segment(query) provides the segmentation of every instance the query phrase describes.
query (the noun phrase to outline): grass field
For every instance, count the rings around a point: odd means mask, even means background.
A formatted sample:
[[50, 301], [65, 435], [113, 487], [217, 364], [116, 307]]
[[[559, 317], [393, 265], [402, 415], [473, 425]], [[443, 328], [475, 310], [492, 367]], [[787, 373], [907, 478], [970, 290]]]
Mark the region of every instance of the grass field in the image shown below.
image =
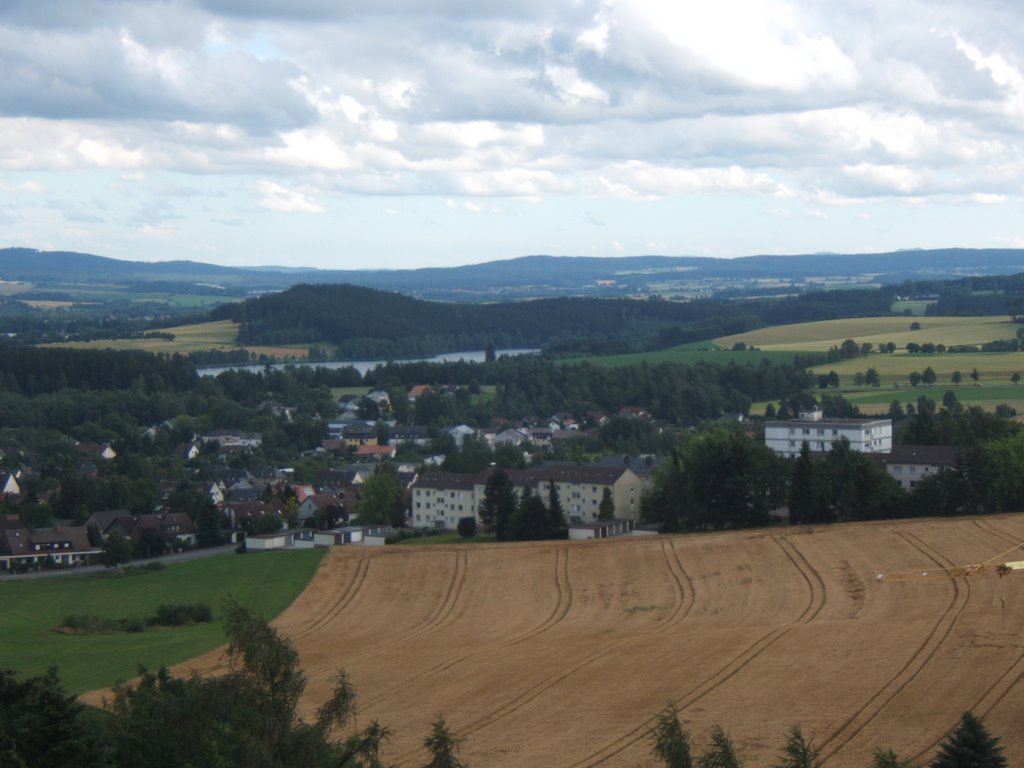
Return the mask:
[[778, 364], [792, 364], [796, 352], [779, 350], [735, 351], [728, 349], [696, 349], [689, 345], [663, 350], [619, 355], [568, 359], [562, 362], [571, 363], [587, 362], [594, 365], [613, 367], [637, 365], [643, 362], [652, 363], [670, 362], [674, 363], [693, 364], [700, 362], [727, 364], [731, 362], [738, 364], [750, 363], [755, 365], [766, 359]]
[[187, 627], [151, 629], [137, 634], [122, 633], [74, 636], [54, 631], [69, 614], [88, 614], [111, 619], [150, 616], [160, 604], [207, 602], [217, 618], [224, 599], [230, 595], [269, 618], [282, 612], [308, 584], [325, 551], [320, 549], [270, 553], [219, 556], [171, 565], [160, 571], [142, 571], [117, 577], [109, 574], [58, 577], [44, 580], [0, 579], [0, 663], [26, 675], [38, 674], [56, 664], [68, 689], [76, 694], [135, 676], [140, 663], [152, 669], [184, 661], [218, 646], [225, 640], [222, 622]]
[[263, 355], [269, 358], [305, 358], [308, 354], [308, 345], [282, 345], [278, 346], [252, 345], [238, 345], [238, 326], [230, 320], [169, 327], [160, 331], [175, 335], [173, 341], [156, 338], [101, 340], [89, 342], [74, 342], [45, 345], [49, 346], [88, 349], [140, 350], [154, 353], [185, 354], [196, 351], [244, 349], [258, 356]]
[[936, 302], [928, 300], [906, 300], [894, 302], [891, 308], [894, 313], [904, 313], [908, 312], [914, 316], [924, 316], [926, 311], [927, 307]]
[[[945, 392], [951, 389], [963, 406], [977, 406], [991, 412], [999, 405], [1008, 405], [1024, 415], [1024, 385], [1016, 386], [1011, 384], [990, 386], [974, 386], [967, 378], [958, 387], [945, 380], [930, 386], [912, 387], [908, 384], [900, 387], [885, 386], [877, 388], [867, 387], [841, 388], [838, 393], [855, 405], [866, 415], [881, 415], [887, 413], [891, 403], [896, 400], [905, 405], [909, 403], [915, 404], [922, 395], [941, 405]], [[763, 415], [768, 402], [753, 403], [750, 410], [751, 415]], [[816, 389], [816, 394], [822, 393]]]
[[[989, 341], [1014, 338], [1020, 325], [1012, 323], [1009, 316], [967, 317], [923, 317], [915, 318], [887, 316], [883, 317], [846, 319], [777, 326], [715, 339], [715, 343], [728, 348], [741, 341], [764, 350], [809, 351], [826, 351], [833, 346], [840, 346], [845, 339], [853, 339], [859, 343], [870, 342], [877, 348], [880, 343], [894, 342], [901, 350], [908, 342], [944, 344], [948, 346], [967, 344], [981, 344]], [[910, 325], [915, 322], [920, 323], [920, 330], [911, 330]]]
[[878, 354], [825, 364], [811, 369], [816, 373], [827, 373], [834, 369], [844, 384], [851, 384], [856, 372], [865, 372], [870, 366], [877, 370], [883, 384], [898, 382], [902, 385], [907, 384], [909, 375], [913, 371], [923, 372], [928, 366], [934, 370], [940, 383], [948, 383], [952, 374], [960, 370], [965, 383], [972, 383], [968, 376], [972, 370], [977, 369], [980, 375], [979, 382], [986, 386], [1008, 384], [1013, 373], [1020, 372], [1024, 375], [1024, 352], [1008, 353], [920, 354], [912, 355], [904, 353]]

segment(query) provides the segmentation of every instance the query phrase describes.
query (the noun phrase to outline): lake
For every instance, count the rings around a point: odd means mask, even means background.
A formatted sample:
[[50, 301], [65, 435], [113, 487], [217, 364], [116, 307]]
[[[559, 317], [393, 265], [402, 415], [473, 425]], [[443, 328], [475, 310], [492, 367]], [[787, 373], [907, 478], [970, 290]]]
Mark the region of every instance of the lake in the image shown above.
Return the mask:
[[[281, 369], [291, 366], [321, 367], [331, 369], [354, 368], [362, 375], [379, 366], [391, 362], [399, 363], [408, 362], [456, 362], [461, 360], [468, 362], [483, 362], [485, 358], [485, 350], [447, 353], [428, 358], [418, 358], [398, 360], [342, 361], [296, 361], [284, 363], [260, 364], [246, 364], [198, 367], [197, 372], [203, 376], [215, 376], [230, 370], [240, 370], [259, 372], [268, 368]], [[539, 353], [540, 349], [508, 349], [495, 351], [497, 356], [516, 356]]]

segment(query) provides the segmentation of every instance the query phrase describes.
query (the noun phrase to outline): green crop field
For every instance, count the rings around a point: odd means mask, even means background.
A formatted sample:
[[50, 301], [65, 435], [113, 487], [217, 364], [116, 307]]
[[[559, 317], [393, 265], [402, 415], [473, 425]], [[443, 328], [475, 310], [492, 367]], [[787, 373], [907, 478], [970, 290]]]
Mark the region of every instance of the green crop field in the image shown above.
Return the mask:
[[928, 306], [936, 302], [933, 300], [905, 300], [894, 302], [891, 308], [893, 312], [897, 314], [909, 312], [912, 316], [924, 316]]
[[950, 377], [956, 371], [961, 371], [964, 384], [972, 384], [969, 374], [976, 368], [979, 373], [979, 383], [985, 386], [992, 384], [1009, 384], [1013, 372], [1019, 372], [1024, 376], [1024, 352], [1005, 352], [1001, 353], [980, 353], [908, 354], [904, 353], [884, 354], [873, 353], [865, 357], [860, 357], [821, 365], [811, 369], [816, 375], [833, 370], [839, 375], [843, 386], [852, 386], [854, 375], [871, 367], [877, 370], [883, 385], [898, 383], [902, 385], [909, 384], [909, 376], [912, 371], [922, 372], [929, 366], [935, 371], [939, 384], [950, 383]]
[[[152, 669], [182, 662], [218, 646], [224, 641], [224, 627], [218, 617], [225, 597], [232, 596], [269, 619], [283, 611], [308, 584], [326, 549], [221, 556], [170, 565], [161, 571], [136, 571], [129, 575], [105, 574], [55, 577], [43, 580], [0, 579], [0, 663], [25, 675], [39, 674], [55, 664], [70, 692], [78, 693], [103, 687], [136, 676], [140, 664]], [[88, 614], [110, 619], [151, 616], [159, 605], [167, 603], [192, 603], [204, 601], [214, 610], [214, 623], [176, 628], [151, 628], [144, 632], [83, 635], [64, 634], [55, 630], [69, 614]]]
[[586, 362], [596, 365], [616, 367], [638, 365], [643, 362], [652, 363], [666, 362], [692, 364], [703, 362], [723, 364], [733, 363], [742, 364], [746, 363], [757, 364], [766, 359], [778, 364], [792, 364], [795, 353], [791, 351], [734, 351], [727, 349], [699, 349], [687, 348], [693, 345], [685, 345], [664, 350], [618, 355], [568, 359], [563, 362], [570, 363]]
[[[909, 342], [943, 344], [947, 346], [962, 345], [978, 345], [989, 341], [1014, 338], [1019, 325], [1012, 323], [1009, 316], [965, 317], [925, 317], [888, 316], [882, 317], [846, 319], [777, 326], [715, 339], [716, 344], [729, 349], [740, 341], [763, 350], [810, 351], [826, 351], [833, 346], [840, 346], [845, 339], [853, 339], [859, 343], [870, 342], [877, 348], [879, 344], [893, 342], [900, 350]], [[911, 323], [920, 323], [920, 330], [910, 330]]]

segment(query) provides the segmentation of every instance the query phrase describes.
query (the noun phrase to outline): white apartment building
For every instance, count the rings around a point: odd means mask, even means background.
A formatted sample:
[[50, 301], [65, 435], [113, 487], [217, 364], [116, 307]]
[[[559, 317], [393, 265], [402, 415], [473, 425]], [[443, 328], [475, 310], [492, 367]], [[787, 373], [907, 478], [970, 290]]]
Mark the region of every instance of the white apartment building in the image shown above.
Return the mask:
[[[547, 503], [552, 482], [556, 487], [567, 521], [593, 522], [597, 520], [605, 488], [609, 490], [614, 506], [614, 515], [619, 518], [635, 519], [639, 513], [639, 504], [643, 486], [639, 477], [628, 467], [608, 467], [589, 464], [552, 463], [527, 470], [506, 470], [519, 496], [528, 489]], [[415, 526], [431, 526], [448, 529], [455, 529], [461, 517], [478, 517], [479, 506], [483, 499], [487, 481], [494, 469], [490, 468], [476, 474], [433, 472], [420, 476], [412, 486], [411, 509], [411, 523]]]
[[816, 408], [811, 411], [801, 412], [798, 419], [765, 421], [765, 444], [777, 453], [787, 457], [796, 457], [799, 453], [803, 442], [807, 442], [811, 451], [819, 452], [831, 450], [833, 444], [842, 438], [848, 439], [852, 450], [867, 453], [889, 453], [892, 449], [893, 432], [891, 419], [825, 419], [820, 409]]

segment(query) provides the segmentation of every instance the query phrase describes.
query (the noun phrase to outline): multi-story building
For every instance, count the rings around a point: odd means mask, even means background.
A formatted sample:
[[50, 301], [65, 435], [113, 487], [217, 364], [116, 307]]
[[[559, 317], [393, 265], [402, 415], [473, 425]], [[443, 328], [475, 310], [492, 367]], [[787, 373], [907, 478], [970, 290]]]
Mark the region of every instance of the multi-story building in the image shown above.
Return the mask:
[[955, 467], [959, 450], [954, 446], [896, 445], [889, 454], [872, 456], [905, 490], [910, 491], [922, 480], [934, 475], [945, 469]]
[[795, 457], [800, 453], [802, 442], [807, 442], [811, 451], [819, 452], [831, 450], [832, 446], [843, 437], [848, 441], [852, 450], [867, 453], [889, 453], [892, 449], [892, 419], [825, 419], [820, 409], [816, 408], [811, 411], [801, 412], [798, 419], [765, 421], [765, 444], [777, 453], [787, 457]]
[[[584, 464], [552, 463], [545, 466], [524, 470], [506, 470], [520, 496], [527, 490], [547, 501], [553, 483], [568, 521], [591, 522], [598, 518], [601, 503], [608, 488], [616, 517], [634, 519], [638, 516], [642, 484], [640, 478], [628, 467], [610, 467]], [[490, 468], [476, 474], [433, 472], [420, 476], [412, 487], [411, 522], [414, 526], [432, 526], [454, 530], [462, 517], [475, 517], [479, 523], [479, 509], [487, 482], [494, 470]]]

